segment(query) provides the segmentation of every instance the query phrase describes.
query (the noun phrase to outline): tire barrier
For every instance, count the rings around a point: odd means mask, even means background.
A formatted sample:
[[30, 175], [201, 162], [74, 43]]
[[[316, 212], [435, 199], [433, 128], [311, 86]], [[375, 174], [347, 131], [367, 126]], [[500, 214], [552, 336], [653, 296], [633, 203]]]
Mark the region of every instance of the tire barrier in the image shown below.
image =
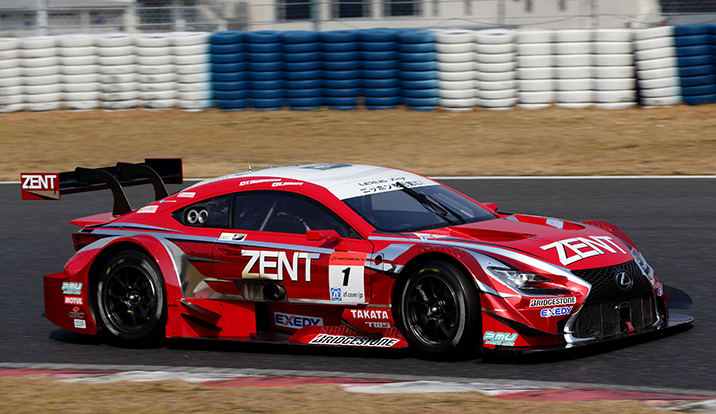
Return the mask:
[[225, 111], [246, 111], [249, 93], [247, 77], [245, 72], [246, 60], [245, 32], [239, 31], [214, 32], [210, 37], [212, 60], [212, 74], [214, 101], [219, 109]]
[[712, 49], [716, 44], [716, 24], [664, 26], [645, 29], [549, 30], [460, 30], [372, 29], [323, 32], [297, 31], [219, 32], [215, 33], [187, 32], [130, 35], [122, 33], [28, 37], [23, 39], [0, 38], [0, 113], [64, 109], [79, 111], [101, 108], [108, 110], [181, 108], [193, 112], [216, 106], [223, 110], [278, 110], [284, 108], [307, 110], [322, 108], [350, 110], [362, 104], [369, 109], [388, 109], [401, 105], [414, 110], [429, 111], [437, 107], [449, 111], [469, 111], [478, 106], [487, 109], [541, 109], [553, 104], [568, 108], [624, 109], [638, 104], [645, 107], [673, 105], [683, 102], [694, 105], [716, 102], [716, 74]]
[[696, 24], [698, 25], [678, 26], [674, 27], [674, 39], [679, 71], [683, 102], [689, 105], [696, 105], [716, 102], [716, 79], [714, 73], [714, 61], [712, 47], [712, 33], [716, 34], [716, 25], [710, 24]]

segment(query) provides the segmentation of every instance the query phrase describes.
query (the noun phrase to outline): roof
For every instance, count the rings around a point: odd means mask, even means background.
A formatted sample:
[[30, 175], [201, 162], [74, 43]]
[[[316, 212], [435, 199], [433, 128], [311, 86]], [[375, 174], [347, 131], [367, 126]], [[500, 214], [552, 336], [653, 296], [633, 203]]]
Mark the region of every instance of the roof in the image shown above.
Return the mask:
[[195, 187], [223, 180], [240, 180], [240, 186], [255, 184], [266, 181], [260, 180], [251, 180], [251, 178], [275, 178], [277, 183], [273, 186], [282, 186], [291, 184], [277, 184], [281, 181], [290, 180], [307, 182], [321, 186], [327, 189], [340, 199], [346, 199], [364, 195], [388, 191], [396, 189], [396, 182], [400, 182], [408, 187], [418, 187], [438, 184], [428, 178], [402, 170], [376, 166], [349, 164], [310, 164], [268, 168], [247, 172], [233, 174], [200, 182]]

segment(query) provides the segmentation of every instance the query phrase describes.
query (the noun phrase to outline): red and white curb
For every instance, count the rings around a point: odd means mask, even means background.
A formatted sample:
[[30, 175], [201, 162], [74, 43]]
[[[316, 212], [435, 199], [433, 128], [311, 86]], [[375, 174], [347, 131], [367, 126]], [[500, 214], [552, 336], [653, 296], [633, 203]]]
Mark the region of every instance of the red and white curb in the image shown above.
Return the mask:
[[562, 388], [516, 385], [494, 384], [479, 382], [403, 381], [380, 379], [365, 379], [300, 376], [242, 374], [234, 373], [218, 373], [171, 371], [123, 371], [107, 370], [103, 371], [62, 369], [0, 368], [0, 377], [9, 377], [39, 375], [47, 376], [68, 383], [106, 383], [122, 381], [139, 382], [174, 380], [180, 380], [204, 386], [217, 387], [280, 387], [319, 384], [335, 384], [345, 391], [350, 392], [383, 394], [390, 393], [406, 393], [477, 392], [500, 399], [541, 402], [566, 401], [593, 401], [628, 400], [639, 401], [650, 407], [681, 412], [716, 413], [716, 400], [712, 396], [643, 392], [582, 387], [568, 387]]

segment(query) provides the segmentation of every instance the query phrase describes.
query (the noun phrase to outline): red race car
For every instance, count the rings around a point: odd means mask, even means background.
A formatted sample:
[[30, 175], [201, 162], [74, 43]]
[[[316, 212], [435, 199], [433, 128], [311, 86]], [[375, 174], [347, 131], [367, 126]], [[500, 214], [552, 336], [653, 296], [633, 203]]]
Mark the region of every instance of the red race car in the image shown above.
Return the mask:
[[[662, 285], [633, 243], [618, 227], [602, 221], [570, 222], [557, 219], [497, 212], [496, 205], [479, 203], [433, 180], [406, 171], [366, 165], [324, 164], [278, 167], [229, 175], [204, 181], [169, 196], [163, 183], [182, 183], [181, 159], [149, 159], [141, 164], [118, 163], [116, 167], [83, 169], [57, 174], [23, 174], [23, 198], [59, 198], [60, 194], [106, 188], [114, 192], [114, 211], [71, 221], [82, 229], [73, 235], [76, 251], [61, 273], [44, 276], [46, 317], [61, 328], [83, 334], [103, 333], [109, 341], [122, 346], [142, 346], [160, 338], [200, 338], [382, 348], [409, 347], [426, 359], [465, 357], [476, 350], [522, 352], [576, 347], [691, 323], [692, 317], [668, 312], [668, 306], [688, 308], [692, 301], [684, 292]], [[133, 211], [122, 186], [146, 183], [154, 185], [156, 201]]]

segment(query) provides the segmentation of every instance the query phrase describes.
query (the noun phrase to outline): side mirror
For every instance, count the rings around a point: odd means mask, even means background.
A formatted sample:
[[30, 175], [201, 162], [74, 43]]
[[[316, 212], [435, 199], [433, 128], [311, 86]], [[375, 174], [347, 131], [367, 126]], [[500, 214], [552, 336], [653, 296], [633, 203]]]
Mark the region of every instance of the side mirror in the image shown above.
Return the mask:
[[347, 249], [345, 243], [340, 235], [334, 230], [308, 230], [306, 234], [306, 239], [309, 241], [316, 241], [335, 242], [335, 250], [346, 251]]
[[488, 202], [490, 203], [483, 203], [485, 206], [493, 210], [498, 210], [498, 206], [494, 203], [492, 202]]

